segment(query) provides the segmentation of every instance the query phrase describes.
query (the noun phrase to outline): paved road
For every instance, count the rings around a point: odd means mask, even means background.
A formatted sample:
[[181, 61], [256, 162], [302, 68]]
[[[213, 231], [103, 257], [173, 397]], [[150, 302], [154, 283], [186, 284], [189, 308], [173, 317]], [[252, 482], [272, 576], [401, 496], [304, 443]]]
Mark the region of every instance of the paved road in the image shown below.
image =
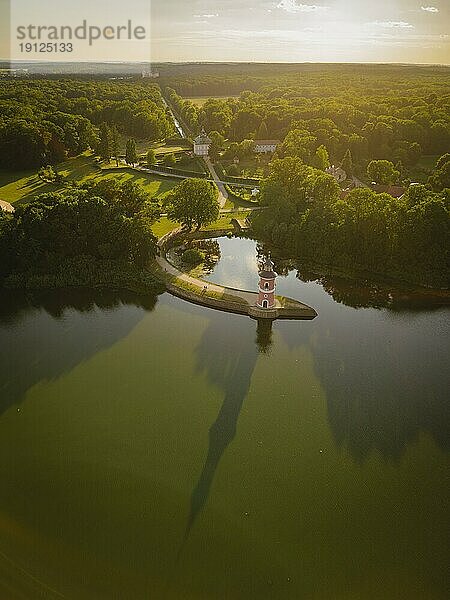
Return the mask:
[[219, 190], [219, 196], [218, 200], [220, 208], [224, 207], [228, 198], [228, 193], [226, 190], [224, 185], [219, 178], [209, 157], [203, 157], [206, 165], [213, 178], [213, 179], [217, 186]]

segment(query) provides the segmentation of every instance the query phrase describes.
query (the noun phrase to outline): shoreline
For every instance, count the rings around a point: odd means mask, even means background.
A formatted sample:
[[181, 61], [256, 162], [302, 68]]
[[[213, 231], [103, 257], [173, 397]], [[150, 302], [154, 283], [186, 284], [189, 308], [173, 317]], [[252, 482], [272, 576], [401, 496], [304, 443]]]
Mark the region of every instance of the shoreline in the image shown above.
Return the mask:
[[[254, 291], [241, 290], [224, 286], [188, 275], [170, 262], [167, 258], [167, 251], [184, 233], [179, 227], [158, 239], [159, 254], [154, 261], [154, 275], [164, 282], [168, 292], [187, 301], [221, 311], [247, 315], [252, 318], [273, 320], [278, 319], [303, 320], [311, 320], [317, 316], [317, 312], [311, 307], [297, 300], [281, 296], [276, 296], [276, 305], [271, 308], [262, 308], [257, 305], [258, 293]], [[210, 237], [221, 237], [224, 233], [216, 231], [211, 233]]]
[[[302, 267], [313, 275], [315, 281], [319, 281], [324, 278], [329, 277], [334, 277], [355, 285], [359, 284], [365, 287], [381, 287], [407, 294], [417, 292], [430, 297], [440, 297], [445, 296], [450, 304], [450, 287], [436, 287], [400, 279], [394, 276], [378, 273], [359, 270], [351, 270], [345, 267], [326, 265], [299, 257], [285, 256], [282, 249], [274, 245], [268, 245], [276, 251], [275, 257], [293, 265], [292, 268], [301, 272], [297, 264], [302, 262]], [[267, 243], [263, 240], [259, 240], [251, 236], [249, 231], [246, 234], [241, 236], [261, 243]]]

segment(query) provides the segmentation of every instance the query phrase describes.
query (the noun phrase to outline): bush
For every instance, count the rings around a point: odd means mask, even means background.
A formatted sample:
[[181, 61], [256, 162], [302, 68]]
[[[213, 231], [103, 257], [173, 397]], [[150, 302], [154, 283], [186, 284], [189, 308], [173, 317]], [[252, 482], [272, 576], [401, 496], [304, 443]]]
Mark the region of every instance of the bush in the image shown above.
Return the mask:
[[201, 251], [196, 248], [186, 250], [183, 254], [182, 257], [183, 262], [187, 264], [192, 266], [197, 265], [203, 262], [205, 258], [205, 254]]
[[238, 177], [240, 174], [240, 170], [236, 164], [231, 164], [227, 169], [227, 174], [230, 176]]
[[164, 165], [167, 167], [172, 167], [176, 165], [177, 161], [174, 153], [168, 153], [170, 154], [166, 154], [163, 159]]
[[38, 177], [43, 181], [47, 183], [53, 183], [57, 180], [57, 175], [51, 165], [49, 165], [45, 167], [41, 167], [41, 168], [38, 173]]

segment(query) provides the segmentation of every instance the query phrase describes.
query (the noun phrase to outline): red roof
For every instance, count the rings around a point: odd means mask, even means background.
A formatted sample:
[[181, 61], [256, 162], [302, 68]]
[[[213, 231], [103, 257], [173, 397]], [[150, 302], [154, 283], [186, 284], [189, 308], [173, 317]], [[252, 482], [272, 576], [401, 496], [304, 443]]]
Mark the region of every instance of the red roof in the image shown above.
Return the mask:
[[376, 184], [372, 186], [372, 189], [378, 193], [387, 193], [395, 198], [399, 198], [405, 194], [406, 190], [402, 186], [386, 185]]

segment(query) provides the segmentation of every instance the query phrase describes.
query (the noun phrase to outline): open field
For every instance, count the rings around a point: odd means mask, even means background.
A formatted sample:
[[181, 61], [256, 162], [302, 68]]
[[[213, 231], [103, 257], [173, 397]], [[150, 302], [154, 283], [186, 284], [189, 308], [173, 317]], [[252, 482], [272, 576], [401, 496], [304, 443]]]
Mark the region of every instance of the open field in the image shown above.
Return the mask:
[[[69, 160], [59, 165], [57, 171], [68, 180], [80, 182], [110, 178], [115, 178], [122, 182], [129, 180], [140, 183], [151, 196], [160, 199], [177, 184], [179, 180], [138, 172], [127, 168], [120, 168], [105, 172], [101, 167], [94, 162], [91, 155], [85, 154]], [[0, 199], [12, 203], [24, 203], [30, 201], [37, 195], [62, 189], [62, 185], [45, 183], [37, 176], [37, 170], [32, 171], [12, 172], [0, 172]]]
[[186, 147], [173, 145], [175, 146], [167, 145], [160, 145], [158, 146], [154, 146], [153, 148], [157, 157], [160, 155], [175, 153], [175, 154], [180, 153], [186, 151]]
[[[161, 141], [155, 141], [148, 139], [140, 139], [134, 138], [136, 143], [136, 147], [138, 155], [145, 155], [149, 149], [153, 149], [156, 154], [176, 153], [181, 152], [186, 150], [186, 146], [174, 144], [167, 144]], [[126, 145], [127, 141], [133, 136], [120, 134], [119, 143], [119, 151], [121, 155], [125, 155]]]

